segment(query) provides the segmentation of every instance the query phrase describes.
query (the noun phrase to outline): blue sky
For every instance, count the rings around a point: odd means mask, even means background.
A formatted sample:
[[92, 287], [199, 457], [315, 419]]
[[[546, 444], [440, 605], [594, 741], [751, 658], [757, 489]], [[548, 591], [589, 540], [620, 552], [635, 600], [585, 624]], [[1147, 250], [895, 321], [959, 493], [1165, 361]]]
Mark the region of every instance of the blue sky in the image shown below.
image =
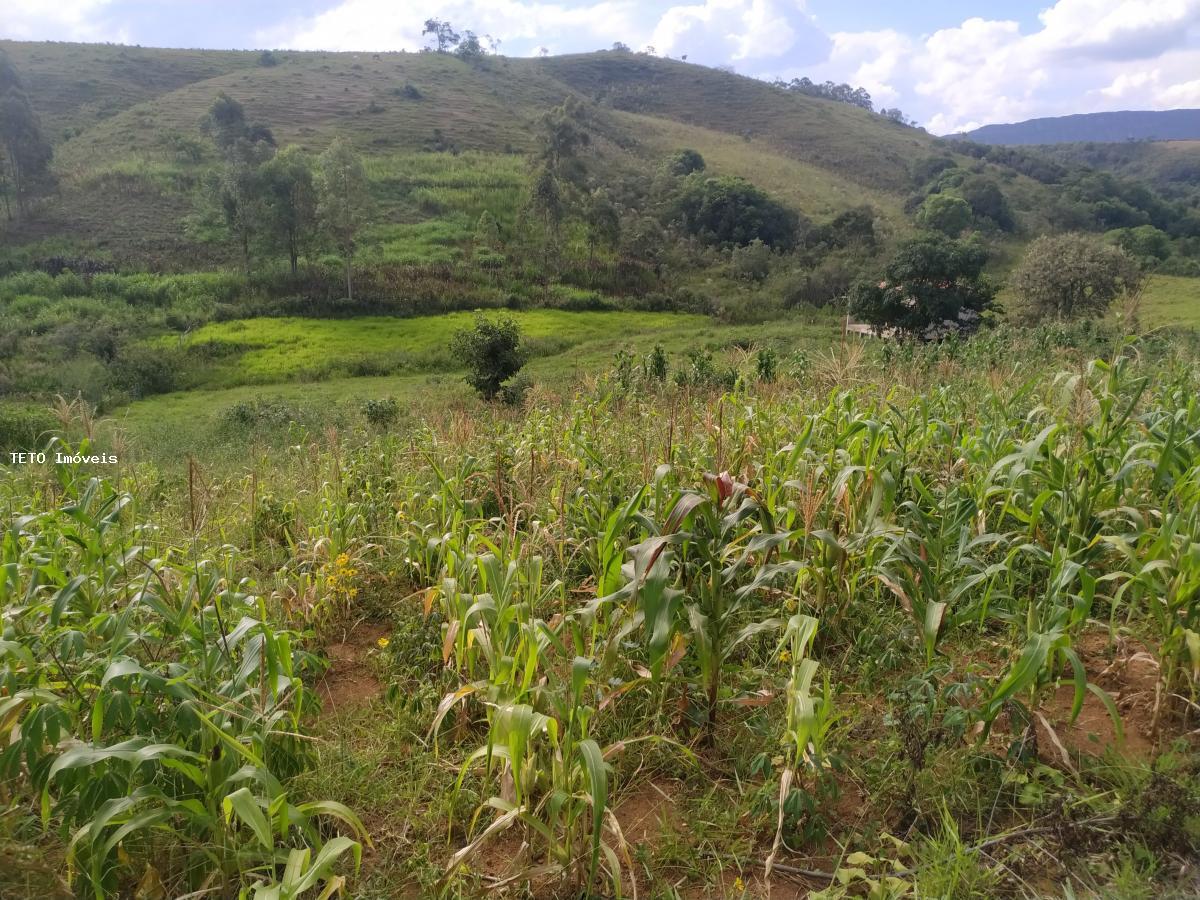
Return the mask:
[[898, 106], [936, 133], [1031, 117], [1113, 109], [1200, 107], [1200, 0], [1010, 0], [1002, 4], [977, 0], [928, 0], [908, 3], [885, 0], [425, 0], [420, 4], [380, 0], [3, 0], [0, 38], [111, 41], [162, 46], [352, 50], [412, 50], [422, 46], [421, 23], [430, 15], [499, 39], [501, 52], [514, 55], [599, 49], [620, 40], [637, 49], [652, 45], [656, 53], [711, 65], [724, 65], [757, 77], [833, 79], [867, 87], [880, 105]]

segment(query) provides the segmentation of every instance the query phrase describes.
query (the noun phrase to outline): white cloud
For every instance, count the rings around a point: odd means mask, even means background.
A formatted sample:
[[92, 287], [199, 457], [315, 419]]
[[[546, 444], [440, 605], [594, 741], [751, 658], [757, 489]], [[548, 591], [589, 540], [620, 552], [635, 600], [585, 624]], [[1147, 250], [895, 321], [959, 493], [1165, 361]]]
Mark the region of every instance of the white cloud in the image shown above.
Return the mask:
[[1061, 0], [1038, 15], [1045, 28], [1029, 39], [1040, 48], [1116, 60], [1150, 58], [1185, 41], [1188, 29], [1200, 21], [1200, 0]]
[[[1017, 21], [972, 17], [955, 26], [943, 28], [906, 47], [898, 41], [880, 38], [876, 31], [836, 36], [831, 63], [839, 63], [839, 48], [873, 48], [874, 58], [863, 59], [844, 51], [841, 72], [871, 89], [873, 79], [909, 113], [918, 115], [935, 134], [976, 128], [980, 123], [1016, 121], [1028, 118], [1119, 108], [1160, 108], [1200, 103], [1194, 75], [1200, 68], [1200, 0], [1060, 0], [1039, 14], [1039, 28], [1025, 33]], [[888, 46], [905, 48], [888, 55]]]
[[908, 36], [894, 30], [863, 32], [840, 32], [832, 35], [832, 48], [827, 67], [840, 73], [841, 78], [868, 91], [877, 105], [891, 105], [901, 99], [901, 93], [893, 84], [896, 76], [902, 72], [912, 52], [913, 42]]
[[114, 0], [4, 0], [4, 7], [0, 22], [0, 37], [22, 40], [106, 41], [129, 42], [128, 30], [110, 21], [104, 14]]
[[590, 6], [570, 7], [558, 4], [515, 0], [431, 0], [420, 7], [381, 0], [346, 0], [316, 16], [258, 32], [259, 43], [295, 49], [358, 50], [417, 50], [427, 44], [421, 33], [425, 19], [438, 18], [506, 42], [530, 41], [529, 52], [549, 40], [566, 50], [593, 49], [621, 40], [632, 43], [646, 33], [635, 15], [637, 7], [633, 0], [602, 0]]
[[1161, 103], [1166, 106], [1179, 108], [1194, 107], [1200, 107], [1200, 78], [1189, 81], [1171, 85], [1160, 90], [1157, 96]]
[[299, 49], [356, 50], [417, 50], [427, 43], [421, 34], [426, 18], [437, 18], [501, 39], [503, 48], [514, 53], [534, 53], [543, 43], [559, 52], [597, 49], [621, 41], [636, 49], [650, 44], [660, 53], [711, 64], [746, 63], [793, 54], [805, 61], [817, 61], [825, 57], [829, 42], [797, 0], [705, 0], [700, 4], [672, 6], [658, 14], [638, 0], [598, 0], [581, 6], [531, 0], [432, 0], [419, 7], [394, 4], [394, 0], [346, 0], [322, 13], [259, 31], [255, 38], [260, 44]]
[[786, 55], [806, 61], [819, 61], [828, 53], [829, 39], [815, 25], [800, 3], [776, 0], [707, 0], [702, 4], [673, 6], [662, 14], [652, 32], [650, 42], [658, 52], [676, 56], [688, 55], [690, 60], [712, 64], [757, 62], [780, 59]]
[[1156, 84], [1161, 76], [1161, 70], [1157, 69], [1150, 70], [1141, 70], [1130, 72], [1123, 72], [1116, 76], [1108, 86], [1098, 89], [1098, 93], [1110, 98], [1119, 99], [1141, 92], [1146, 86]]

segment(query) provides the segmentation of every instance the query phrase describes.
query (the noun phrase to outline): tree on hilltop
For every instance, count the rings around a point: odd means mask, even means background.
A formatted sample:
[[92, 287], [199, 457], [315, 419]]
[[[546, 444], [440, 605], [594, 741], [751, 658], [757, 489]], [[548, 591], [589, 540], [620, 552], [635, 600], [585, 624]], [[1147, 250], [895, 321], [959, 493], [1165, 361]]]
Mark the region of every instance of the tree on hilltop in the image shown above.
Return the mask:
[[447, 53], [460, 43], [461, 37], [454, 29], [450, 22], [432, 18], [425, 20], [422, 36], [432, 35], [436, 44], [436, 53]]

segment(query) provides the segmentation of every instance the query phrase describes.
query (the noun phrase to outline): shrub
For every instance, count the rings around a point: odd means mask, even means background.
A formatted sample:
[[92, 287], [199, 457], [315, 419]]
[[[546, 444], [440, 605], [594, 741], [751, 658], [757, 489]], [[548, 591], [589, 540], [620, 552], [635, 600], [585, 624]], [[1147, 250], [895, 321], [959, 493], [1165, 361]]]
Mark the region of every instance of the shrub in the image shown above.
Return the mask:
[[665, 381], [668, 375], [669, 367], [667, 355], [662, 345], [656, 343], [646, 360], [646, 372], [650, 378], [661, 383]]
[[1152, 265], [1170, 257], [1172, 252], [1170, 235], [1151, 225], [1143, 225], [1135, 228], [1116, 229], [1109, 232], [1104, 236], [1144, 265]]
[[917, 223], [923, 227], [939, 232], [953, 238], [957, 236], [970, 225], [972, 213], [970, 205], [962, 198], [944, 193], [930, 195], [926, 199], [916, 217]]
[[136, 399], [156, 394], [167, 393], [177, 388], [177, 377], [182, 367], [182, 353], [176, 350], [135, 348], [125, 347], [118, 353], [110, 371], [112, 387]]
[[811, 248], [823, 246], [832, 249], [838, 249], [850, 246], [874, 247], [876, 241], [875, 226], [875, 213], [872, 207], [865, 205], [845, 211], [827, 223], [812, 229], [805, 235], [804, 246]]
[[704, 171], [706, 167], [705, 161], [699, 152], [691, 149], [682, 149], [670, 155], [664, 160], [663, 169], [669, 175], [679, 177], [686, 176], [694, 172]]
[[685, 231], [710, 244], [721, 246], [743, 246], [757, 239], [775, 249], [789, 249], [795, 244], [799, 221], [798, 215], [770, 197], [759, 188], [739, 178], [727, 176], [704, 179], [694, 172], [672, 207], [673, 217], [679, 220]]
[[[56, 421], [48, 410], [28, 406], [5, 403], [0, 403], [0, 446], [5, 452], [38, 449], [44, 444], [47, 438], [58, 426]], [[0, 458], [0, 464], [7, 462], [5, 458]]]
[[774, 383], [778, 369], [778, 355], [772, 347], [765, 347], [758, 350], [755, 358], [756, 374], [759, 381], [766, 383]]
[[273, 398], [258, 397], [253, 399], [240, 401], [225, 409], [220, 416], [221, 424], [227, 428], [241, 429], [285, 427], [304, 418], [301, 408], [279, 397]]
[[844, 297], [861, 274], [858, 265], [840, 255], [826, 256], [812, 271], [799, 272], [789, 276], [783, 286], [782, 293], [783, 304], [787, 307], [806, 305], [817, 307], [826, 306]]
[[1015, 218], [1007, 199], [998, 185], [987, 177], [971, 177], [963, 181], [961, 188], [962, 195], [976, 217], [989, 220], [995, 224], [1001, 231], [1012, 232], [1016, 226]]
[[1080, 234], [1066, 234], [1039, 237], [1029, 247], [1010, 283], [1037, 318], [1054, 318], [1060, 320], [1102, 315], [1117, 296], [1140, 287], [1143, 276], [1135, 261], [1122, 249], [1105, 242], [1102, 238]]
[[395, 423], [399, 416], [399, 405], [394, 397], [376, 399], [368, 399], [362, 403], [362, 412], [368, 423], [377, 427], [385, 428]]
[[527, 356], [520, 329], [515, 321], [505, 316], [490, 318], [479, 312], [476, 316], [474, 327], [457, 331], [452, 338], [451, 351], [469, 370], [466, 380], [485, 400], [493, 400], [499, 395], [504, 384], [516, 375], [524, 365]]
[[730, 391], [737, 387], [738, 373], [734, 367], [717, 367], [710, 352], [694, 349], [687, 352], [691, 368], [677, 370], [674, 376], [675, 383], [680, 386], [688, 386], [711, 389], [715, 388]]
[[533, 385], [532, 379], [526, 372], [520, 372], [509, 379], [501, 385], [497, 396], [504, 405], [511, 406], [520, 406]]
[[734, 248], [731, 257], [731, 271], [737, 279], [759, 283], [763, 282], [769, 276], [772, 257], [771, 249], [757, 238], [743, 247]]

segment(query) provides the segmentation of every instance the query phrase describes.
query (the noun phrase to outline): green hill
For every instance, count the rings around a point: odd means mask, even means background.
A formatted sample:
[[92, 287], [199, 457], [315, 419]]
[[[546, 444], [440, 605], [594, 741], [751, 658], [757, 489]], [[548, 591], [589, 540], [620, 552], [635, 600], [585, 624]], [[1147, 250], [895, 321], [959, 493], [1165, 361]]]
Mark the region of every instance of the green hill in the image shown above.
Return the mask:
[[[620, 50], [523, 60], [491, 56], [467, 60], [440, 53], [213, 52], [68, 44], [0, 42], [50, 140], [56, 185], [21, 215], [0, 224], [0, 390], [30, 400], [79, 395], [102, 406], [190, 387], [240, 387], [261, 334], [243, 342], [185, 341], [211, 323], [281, 317], [429, 316], [487, 308], [703, 313], [729, 324], [776, 322], [797, 308], [837, 307], [855, 282], [877, 278], [896, 245], [925, 225], [929, 198], [943, 193], [965, 219], [951, 230], [986, 245], [990, 275], [1004, 276], [1033, 236], [1056, 231], [1122, 232], [1147, 225], [1163, 234], [1125, 236], [1155, 245], [1160, 273], [1187, 276], [1198, 271], [1200, 216], [1183, 201], [1167, 201], [1140, 182], [1103, 175], [1079, 161], [1032, 150], [942, 140], [860, 108], [707, 67]], [[353, 248], [354, 298], [347, 297], [342, 257], [312, 230], [295, 272], [261, 217], [243, 245], [216, 186], [237, 164], [201, 126], [221, 94], [241, 105], [247, 125], [266, 126], [275, 145], [320, 154], [338, 137], [350, 141], [363, 163], [371, 203]], [[537, 160], [548, 144], [546, 115], [556, 109], [586, 138], [572, 153], [582, 175], [566, 182], [561, 220], [552, 226], [529, 209]], [[311, 375], [404, 377], [450, 366], [397, 355], [351, 355], [330, 345], [325, 362], [309, 358], [300, 373], [271, 365], [248, 380], [286, 381]], [[786, 239], [754, 247], [743, 221], [788, 222]], [[704, 158], [702, 174], [670, 174], [665, 162], [685, 148]], [[615, 226], [599, 247], [589, 208], [606, 204]], [[107, 273], [95, 279], [58, 274], [63, 270]], [[1171, 301], [1172, 317], [1189, 305]]]
[[895, 227], [902, 227], [901, 201], [911, 187], [910, 163], [935, 151], [935, 138], [846, 105], [778, 90], [763, 82], [704, 67], [628, 53], [600, 53], [533, 60], [493, 57], [469, 63], [441, 54], [286, 52], [275, 65], [262, 66], [256, 53], [162, 50], [69, 44], [0, 42], [28, 83], [31, 100], [55, 146], [60, 193], [34, 220], [9, 228], [9, 239], [26, 244], [56, 239], [139, 265], [170, 268], [216, 263], [228, 257], [227, 249], [196, 238], [186, 227], [196, 184], [216, 158], [198, 127], [214, 96], [223, 91], [243, 104], [249, 119], [270, 126], [278, 142], [320, 151], [336, 135], [344, 136], [371, 158], [384, 159], [402, 153], [475, 151], [507, 156], [528, 154], [535, 119], [570, 96], [586, 102], [594, 167], [600, 179], [652, 174], [662, 154], [690, 145], [709, 158], [714, 174], [738, 174], [782, 195], [811, 219], [869, 203]]

